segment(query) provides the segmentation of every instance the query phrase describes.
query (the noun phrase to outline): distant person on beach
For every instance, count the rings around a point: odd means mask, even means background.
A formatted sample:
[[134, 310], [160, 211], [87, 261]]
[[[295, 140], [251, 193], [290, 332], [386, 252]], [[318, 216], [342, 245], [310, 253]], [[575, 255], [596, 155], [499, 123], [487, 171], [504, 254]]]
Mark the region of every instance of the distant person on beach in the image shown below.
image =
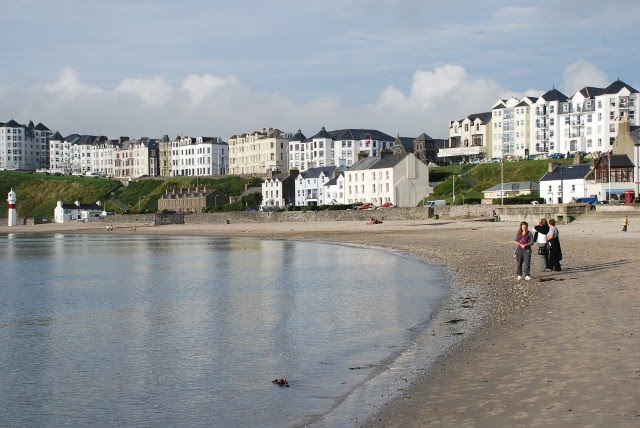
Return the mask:
[[521, 280], [524, 272], [525, 280], [531, 280], [530, 272], [531, 250], [531, 246], [535, 243], [533, 233], [528, 228], [528, 222], [521, 222], [515, 237], [514, 242], [517, 245], [516, 250], [516, 269], [517, 281]]
[[622, 224], [623, 226], [622, 231], [625, 232], [627, 231], [628, 223], [628, 216], [625, 215], [623, 219]]
[[559, 231], [555, 225], [556, 223], [554, 219], [549, 219], [549, 233], [547, 234], [548, 248], [549, 252], [548, 257], [548, 270], [553, 271], [561, 271], [561, 267], [560, 262], [562, 259], [562, 254], [561, 247], [559, 239]]
[[549, 231], [549, 226], [547, 220], [544, 218], [542, 218], [537, 226], [534, 227], [535, 232], [534, 239], [538, 245], [537, 249], [537, 253], [540, 261], [541, 271], [544, 271], [548, 269], [548, 256], [547, 239], [547, 235]]

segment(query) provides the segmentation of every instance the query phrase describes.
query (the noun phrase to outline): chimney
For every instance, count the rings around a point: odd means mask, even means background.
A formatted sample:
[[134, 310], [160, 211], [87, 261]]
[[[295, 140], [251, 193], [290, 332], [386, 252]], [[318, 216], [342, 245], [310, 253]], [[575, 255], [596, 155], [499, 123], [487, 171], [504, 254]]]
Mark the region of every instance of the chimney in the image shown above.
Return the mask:
[[550, 161], [548, 167], [548, 172], [552, 172], [554, 168], [558, 165], [557, 162], [553, 161]]
[[363, 151], [359, 151], [361, 152], [358, 152], [357, 159], [358, 162], [368, 157], [368, 153]]
[[583, 156], [581, 152], [579, 152], [575, 154], [573, 160], [573, 165], [578, 165], [582, 164], [583, 158]]
[[342, 172], [340, 169], [336, 169], [333, 171], [332, 178], [334, 179], [339, 177]]

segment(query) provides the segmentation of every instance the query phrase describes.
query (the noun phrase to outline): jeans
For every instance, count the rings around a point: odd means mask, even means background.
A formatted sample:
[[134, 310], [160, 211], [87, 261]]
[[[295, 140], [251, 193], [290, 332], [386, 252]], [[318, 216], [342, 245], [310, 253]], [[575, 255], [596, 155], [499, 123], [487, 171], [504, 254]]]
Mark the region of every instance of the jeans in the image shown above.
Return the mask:
[[518, 248], [516, 251], [516, 273], [518, 276], [522, 276], [524, 271], [524, 276], [530, 276], [531, 248], [524, 249]]

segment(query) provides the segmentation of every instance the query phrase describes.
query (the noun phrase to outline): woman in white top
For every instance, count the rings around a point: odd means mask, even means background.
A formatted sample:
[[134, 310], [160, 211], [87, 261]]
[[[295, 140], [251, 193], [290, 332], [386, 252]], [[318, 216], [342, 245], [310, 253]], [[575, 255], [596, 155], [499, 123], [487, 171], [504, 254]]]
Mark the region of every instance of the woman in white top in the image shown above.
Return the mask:
[[537, 226], [534, 227], [535, 232], [535, 238], [537, 245], [537, 253], [539, 257], [540, 263], [540, 267], [541, 271], [549, 270], [548, 263], [547, 235], [549, 232], [549, 227], [546, 219], [542, 218]]

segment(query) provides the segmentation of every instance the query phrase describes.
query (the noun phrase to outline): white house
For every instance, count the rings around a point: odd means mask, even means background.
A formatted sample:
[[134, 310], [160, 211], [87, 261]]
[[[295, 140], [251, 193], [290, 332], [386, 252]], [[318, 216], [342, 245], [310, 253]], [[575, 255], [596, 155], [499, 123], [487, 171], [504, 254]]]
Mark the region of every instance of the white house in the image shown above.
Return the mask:
[[295, 181], [298, 176], [299, 172], [298, 170], [293, 170], [288, 173], [284, 173], [272, 172], [270, 177], [267, 178], [262, 184], [262, 208], [282, 208], [287, 205], [294, 204], [295, 202]]
[[358, 202], [369, 203], [376, 205], [381, 205], [388, 202], [400, 207], [414, 207], [424, 198], [428, 197], [433, 189], [429, 186], [428, 167], [411, 153], [396, 154], [383, 151], [380, 156], [364, 158], [345, 171], [345, 177], [346, 203], [350, 204]]
[[566, 166], [562, 166], [554, 163], [550, 163], [548, 172], [540, 179], [540, 197], [548, 204], [553, 204], [566, 203], [590, 196], [587, 189], [588, 177], [593, 167], [589, 164], [585, 164]]
[[535, 104], [539, 98], [529, 96], [525, 96], [522, 100], [516, 98], [512, 98], [505, 100], [500, 99], [494, 105], [492, 109], [493, 148], [492, 153], [494, 157], [511, 156], [524, 157], [537, 153], [536, 148], [532, 137], [534, 130], [534, 119]]
[[325, 204], [327, 200], [325, 193], [324, 185], [333, 178], [336, 168], [332, 166], [328, 167], [316, 167], [308, 169], [298, 175], [295, 181], [295, 205], [300, 206], [315, 205], [319, 206]]
[[54, 219], [55, 223], [63, 223], [71, 221], [83, 221], [83, 222], [96, 220], [102, 217], [104, 209], [99, 201], [94, 204], [81, 204], [77, 199], [74, 204], [65, 204], [61, 201], [57, 201], [57, 205], [54, 209]]
[[528, 195], [539, 191], [539, 184], [536, 183], [530, 182], [511, 182], [498, 184], [483, 191], [483, 197], [487, 199], [491, 199], [503, 197], [514, 197], [522, 195]]
[[344, 171], [334, 174], [334, 178], [333, 178], [324, 184], [324, 201], [325, 205], [330, 205], [345, 204], [345, 188], [344, 183], [345, 179], [344, 175]]

